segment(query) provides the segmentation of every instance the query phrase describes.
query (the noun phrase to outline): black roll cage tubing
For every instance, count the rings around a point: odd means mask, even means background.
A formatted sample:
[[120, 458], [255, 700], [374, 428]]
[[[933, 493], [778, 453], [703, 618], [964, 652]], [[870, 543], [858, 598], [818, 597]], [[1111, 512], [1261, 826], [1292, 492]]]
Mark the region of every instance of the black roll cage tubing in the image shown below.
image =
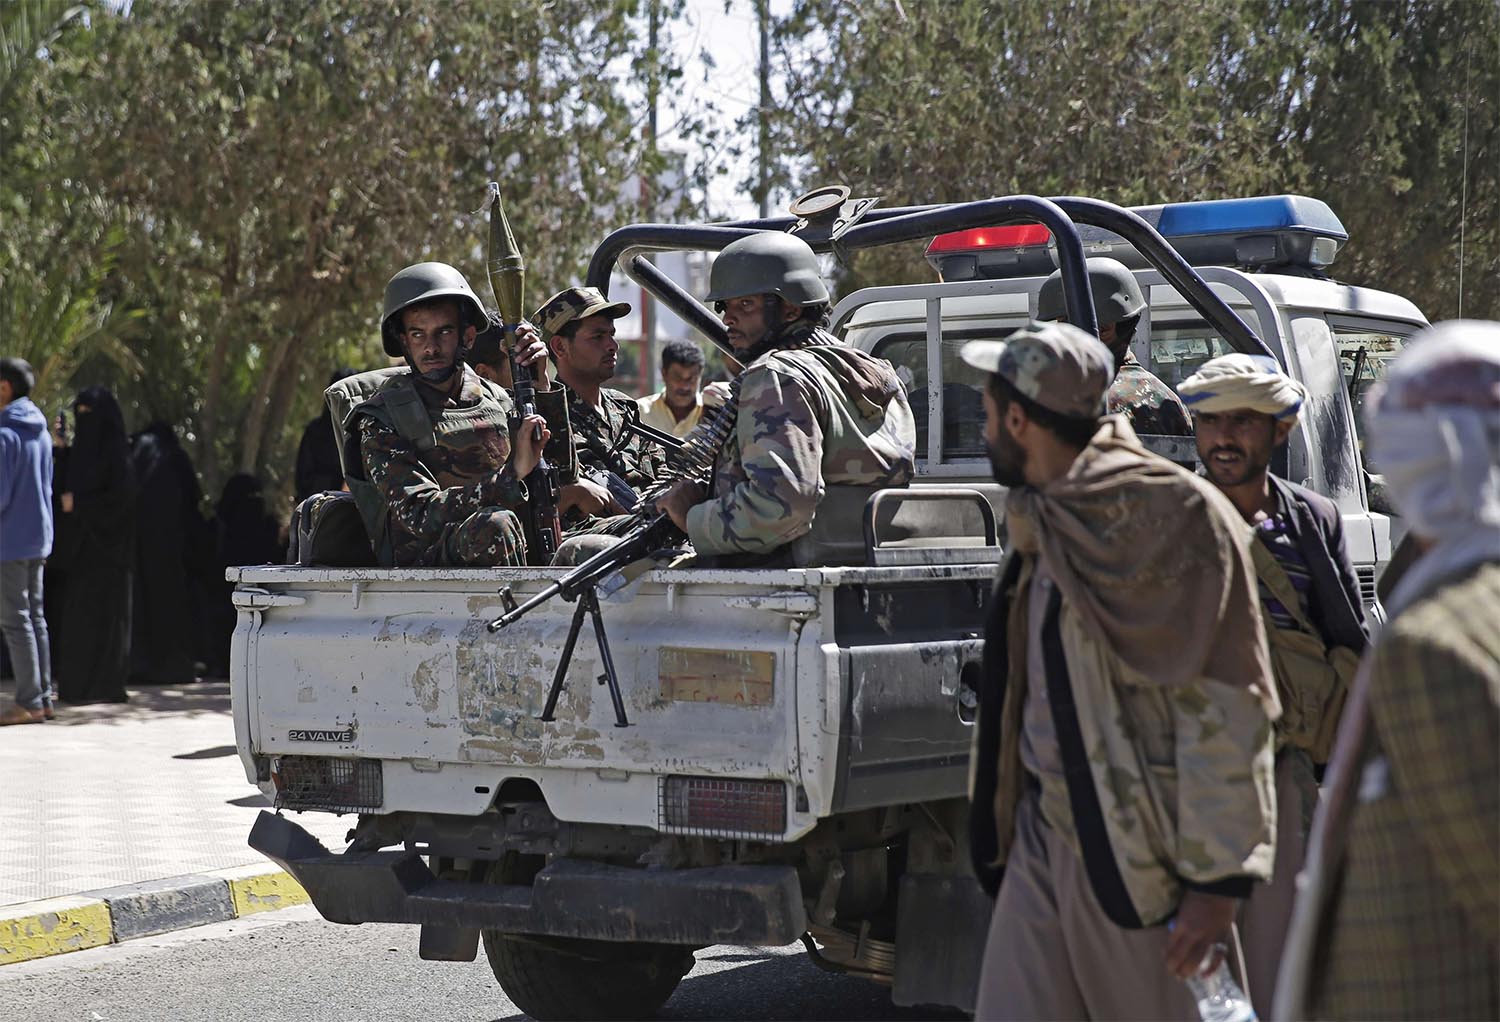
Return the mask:
[[[1097, 336], [1097, 319], [1087, 280], [1085, 255], [1075, 222], [1106, 229], [1126, 240], [1170, 283], [1237, 352], [1272, 355], [1265, 343], [1209, 286], [1194, 269], [1148, 222], [1129, 209], [1101, 200], [1079, 197], [1044, 198], [1019, 194], [964, 203], [872, 209], [836, 241], [821, 239], [810, 242], [816, 252], [852, 250], [927, 238], [948, 232], [1018, 223], [1039, 223], [1049, 229], [1056, 243], [1069, 322]], [[588, 268], [586, 284], [608, 295], [611, 272], [624, 259], [623, 271], [721, 349], [732, 355], [722, 323], [709, 309], [651, 264], [640, 252], [661, 251], [718, 251], [733, 240], [764, 231], [787, 231], [799, 222], [797, 217], [785, 216], [702, 225], [634, 224], [613, 231], [596, 248]]]

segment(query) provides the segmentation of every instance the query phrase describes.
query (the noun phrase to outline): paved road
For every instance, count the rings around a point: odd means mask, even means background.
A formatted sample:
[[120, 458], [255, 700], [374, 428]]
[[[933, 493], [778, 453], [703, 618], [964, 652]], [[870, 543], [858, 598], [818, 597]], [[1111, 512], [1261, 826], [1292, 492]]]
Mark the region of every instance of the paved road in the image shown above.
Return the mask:
[[[31, 1022], [348, 1022], [370, 1020], [426, 1022], [496, 1022], [525, 1019], [497, 986], [481, 954], [475, 963], [425, 963], [417, 957], [417, 929], [396, 925], [334, 926], [306, 906], [0, 969], [0, 1017]], [[861, 980], [820, 972], [796, 945], [774, 950], [720, 946], [698, 952], [698, 963], [663, 1010], [662, 1019], [905, 1020], [928, 1018], [932, 1014], [892, 1007], [885, 989]]]

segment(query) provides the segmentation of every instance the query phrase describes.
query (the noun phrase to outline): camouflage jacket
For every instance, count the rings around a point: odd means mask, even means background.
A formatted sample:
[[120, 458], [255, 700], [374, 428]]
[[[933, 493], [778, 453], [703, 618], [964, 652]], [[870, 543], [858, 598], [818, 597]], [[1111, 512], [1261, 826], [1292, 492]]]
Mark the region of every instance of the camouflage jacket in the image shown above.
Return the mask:
[[1128, 352], [1106, 394], [1107, 414], [1126, 414], [1137, 434], [1154, 434], [1178, 436], [1193, 436], [1191, 418], [1185, 405], [1177, 394], [1160, 379], [1138, 363], [1132, 353]]
[[[627, 429], [629, 423], [639, 422], [640, 414], [636, 400], [617, 390], [602, 389], [600, 409], [591, 407], [569, 388], [564, 388], [567, 396], [568, 417], [572, 434], [573, 459], [580, 474], [586, 475], [599, 470], [613, 472], [639, 493], [661, 478], [666, 468], [666, 453], [659, 445]], [[565, 452], [555, 451], [549, 442], [547, 455], [560, 465], [565, 463]]]
[[804, 346], [774, 349], [757, 359], [742, 373], [735, 426], [719, 458], [710, 499], [692, 508], [687, 515], [688, 535], [698, 554], [766, 554], [809, 532], [819, 503], [828, 486], [903, 486], [914, 474], [915, 424], [904, 390], [889, 363], [843, 344], [822, 330], [804, 338]]
[[[1065, 770], [1081, 770], [1093, 783], [1074, 792], [1062, 774], [1036, 779], [1043, 816], [1084, 861], [1101, 906], [1113, 921], [1126, 928], [1157, 925], [1173, 914], [1186, 888], [1240, 897], [1249, 896], [1253, 880], [1268, 880], [1273, 866], [1275, 814], [1272, 710], [1245, 685], [1202, 676], [1193, 683], [1166, 688], [1130, 670], [1063, 601], [1055, 625], [1064, 683], [1070, 688], [1082, 755], [1071, 752], [1064, 738], [1065, 722], [1054, 715]], [[1004, 670], [1003, 697], [997, 706], [983, 695], [974, 764], [976, 794], [995, 793], [992, 806], [974, 805], [974, 853], [981, 878], [1004, 864], [1014, 832], [1015, 813], [1027, 785], [1021, 759], [1021, 732], [1028, 689], [1028, 611], [1035, 561], [1017, 553], [1003, 570], [986, 639]], [[1265, 678], [1260, 690], [1272, 691], [1272, 680]]]
[[[454, 562], [455, 550], [474, 546], [475, 516], [490, 520], [495, 509], [517, 509], [527, 502], [527, 491], [507, 464], [510, 452], [508, 421], [513, 404], [507, 392], [466, 369], [458, 397], [448, 399], [433, 389], [413, 384], [408, 373], [395, 375], [377, 393], [351, 411], [346, 429], [357, 431], [364, 474], [386, 506], [386, 524], [396, 566], [442, 565]], [[423, 451], [403, 436], [390, 405], [395, 388], [415, 389], [431, 423], [433, 446]], [[514, 530], [494, 524], [504, 534], [495, 540], [508, 548], [514, 545]], [[513, 561], [515, 550], [494, 551], [500, 563]], [[461, 544], [453, 542], [461, 529], [466, 533]]]

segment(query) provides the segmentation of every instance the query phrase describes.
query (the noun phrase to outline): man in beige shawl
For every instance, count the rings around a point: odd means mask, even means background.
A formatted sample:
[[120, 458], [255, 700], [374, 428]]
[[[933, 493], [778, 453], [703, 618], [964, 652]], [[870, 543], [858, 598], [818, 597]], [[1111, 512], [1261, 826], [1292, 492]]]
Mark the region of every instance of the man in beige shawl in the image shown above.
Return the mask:
[[1220, 961], [1240, 902], [1273, 865], [1272, 721], [1279, 712], [1257, 598], [1248, 527], [1216, 488], [1143, 449], [1123, 417], [1100, 418], [1113, 367], [1105, 345], [1068, 324], [1031, 324], [1002, 341], [971, 342], [961, 352], [966, 362], [988, 372], [986, 436], [996, 480], [1011, 488], [1006, 517], [1013, 551], [1001, 573], [987, 630], [972, 797], [971, 850], [979, 877], [997, 896], [975, 1010], [979, 1019], [1197, 1018], [1195, 1003], [1181, 979]]

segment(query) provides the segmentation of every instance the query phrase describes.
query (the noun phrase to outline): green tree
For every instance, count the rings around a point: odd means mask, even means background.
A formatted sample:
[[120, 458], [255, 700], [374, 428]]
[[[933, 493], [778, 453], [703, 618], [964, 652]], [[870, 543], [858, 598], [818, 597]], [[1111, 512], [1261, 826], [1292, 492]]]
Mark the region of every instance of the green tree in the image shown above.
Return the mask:
[[629, 217], [632, 198], [611, 203], [640, 160], [637, 124], [626, 104], [616, 58], [636, 43], [632, 5], [611, 0], [511, 0], [505, 4], [347, 0], [316, 0], [288, 5], [138, 0], [127, 12], [99, 23], [105, 44], [96, 60], [75, 66], [51, 114], [77, 146], [75, 161], [130, 218], [120, 271], [129, 300], [149, 310], [139, 348], [151, 403], [166, 402], [185, 415], [210, 487], [232, 467], [286, 479], [298, 416], [310, 413], [333, 362], [382, 365], [377, 326], [383, 284], [402, 265], [430, 257], [457, 264], [483, 292], [483, 217], [473, 215], [488, 179], [500, 180], [530, 267], [534, 292], [575, 275], [589, 247], [606, 228]]
[[73, 375], [86, 360], [101, 359], [129, 373], [139, 367], [127, 344], [137, 313], [114, 302], [109, 290], [124, 234], [119, 223], [86, 187], [65, 180], [58, 155], [62, 147], [50, 120], [39, 115], [49, 101], [49, 87], [59, 60], [76, 59], [91, 52], [96, 42], [87, 22], [90, 5], [45, 0], [15, 0], [0, 6], [0, 152], [5, 154], [0, 181], [0, 323], [5, 323], [4, 352], [27, 359], [38, 373], [33, 399], [54, 412], [66, 403]]
[[[1210, 0], [1197, 4], [1077, 0], [1043, 4], [966, 0], [798, 0], [776, 31], [785, 80], [775, 122], [779, 184], [797, 189], [836, 180], [892, 204], [952, 201], [1010, 193], [1087, 194], [1127, 204], [1301, 191], [1329, 200], [1350, 228], [1353, 241], [1335, 269], [1344, 279], [1405, 293], [1435, 317], [1456, 314], [1459, 223], [1465, 223], [1466, 315], [1499, 314], [1500, 155], [1496, 152], [1500, 74], [1497, 4], [1488, 2], [1309, 0]], [[910, 278], [919, 248], [861, 254], [847, 270], [850, 285]], [[1470, 133], [1467, 148], [1459, 140], [1465, 113]]]

